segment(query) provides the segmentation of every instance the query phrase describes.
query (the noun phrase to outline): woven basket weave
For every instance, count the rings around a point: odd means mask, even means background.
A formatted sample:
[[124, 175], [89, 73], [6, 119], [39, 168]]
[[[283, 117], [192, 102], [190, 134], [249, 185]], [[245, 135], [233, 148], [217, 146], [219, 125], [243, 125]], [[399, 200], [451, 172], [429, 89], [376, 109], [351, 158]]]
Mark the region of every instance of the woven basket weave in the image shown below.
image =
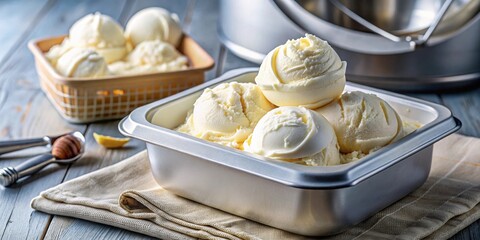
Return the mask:
[[126, 116], [129, 112], [138, 107], [159, 99], [179, 92], [204, 82], [204, 72], [213, 67], [214, 61], [191, 37], [184, 36], [178, 50], [189, 59], [189, 69], [180, 71], [122, 76], [110, 76], [98, 78], [70, 78], [59, 75], [51, 65], [44, 55], [51, 47], [62, 42], [65, 36], [31, 41], [29, 47], [35, 58], [35, 63], [42, 89], [59, 113], [68, 121], [74, 123], [85, 123], [110, 119], [118, 119]]

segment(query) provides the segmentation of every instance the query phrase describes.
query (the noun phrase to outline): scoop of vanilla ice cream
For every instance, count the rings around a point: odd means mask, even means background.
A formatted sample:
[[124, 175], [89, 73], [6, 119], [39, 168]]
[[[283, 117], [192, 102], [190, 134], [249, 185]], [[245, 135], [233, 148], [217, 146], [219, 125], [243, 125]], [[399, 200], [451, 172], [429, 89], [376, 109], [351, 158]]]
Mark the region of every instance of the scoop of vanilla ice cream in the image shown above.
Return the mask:
[[185, 124], [177, 129], [178, 131], [185, 132], [197, 137], [228, 146], [241, 149], [244, 141], [252, 132], [255, 126], [262, 116], [275, 107], [263, 96], [261, 91], [255, 84], [249, 83], [243, 83], [232, 82], [221, 84], [212, 89], [209, 88], [205, 89], [201, 96], [197, 99], [194, 105], [193, 113], [188, 116]]
[[258, 74], [255, 80], [269, 101], [278, 106], [303, 106], [312, 109], [325, 105], [341, 95], [345, 86], [345, 78], [346, 62], [342, 62], [337, 54], [328, 43], [311, 34], [306, 34], [305, 37], [289, 41], [271, 51], [265, 58], [262, 63]]
[[92, 49], [76, 48], [72, 48], [64, 54], [59, 58], [56, 67], [58, 72], [62, 75], [68, 77], [99, 77], [103, 76], [108, 75], [108, 70], [107, 65], [103, 57], [93, 50]]
[[182, 34], [182, 30], [180, 26], [178, 16], [162, 8], [153, 7], [144, 9], [136, 13], [128, 22], [126, 26], [126, 36], [134, 47], [144, 41], [155, 40], [159, 40], [170, 43], [175, 46], [179, 45]]
[[56, 67], [57, 62], [59, 58], [69, 50], [73, 47], [72, 46], [68, 38], [65, 38], [62, 42], [61, 44], [52, 46], [49, 50], [45, 55], [45, 57], [49, 60], [53, 67]]
[[137, 72], [140, 71], [136, 69], [135, 66], [127, 61], [115, 61], [115, 62], [108, 64], [108, 68], [112, 75], [126, 75], [142, 73], [143, 72]]
[[146, 41], [139, 44], [131, 53], [128, 57], [128, 59], [132, 64], [140, 66], [141, 65], [148, 65], [155, 66], [166, 65], [168, 69], [173, 70], [186, 69], [188, 61], [187, 58], [177, 51], [174, 46], [168, 43], [157, 40], [152, 41]]
[[97, 13], [87, 15], [75, 22], [70, 29], [69, 34], [70, 43], [73, 47], [82, 48], [94, 48], [99, 54], [103, 56], [108, 63], [120, 60], [126, 55], [127, 51], [126, 41], [124, 36], [122, 27], [113, 19], [110, 17], [97, 12]]
[[354, 151], [358, 151], [366, 153], [384, 146], [392, 142], [398, 134], [402, 134], [403, 130], [402, 122], [399, 116], [393, 108], [386, 102], [373, 94], [369, 94], [357, 91], [345, 93], [338, 99], [323, 107], [316, 110], [326, 118], [332, 125], [336, 133], [341, 153], [350, 153]]
[[126, 62], [120, 61], [108, 65], [113, 74], [134, 74], [139, 73], [160, 72], [173, 71], [187, 69], [188, 63], [188, 59], [176, 50], [174, 46], [168, 43], [158, 40], [146, 41], [139, 44], [128, 56]]
[[340, 164], [340, 155], [334, 130], [326, 119], [313, 111], [302, 107], [279, 107], [270, 111], [259, 121], [250, 137], [245, 141], [244, 146], [246, 151], [261, 155], [267, 157], [298, 163], [315, 166], [324, 166]]

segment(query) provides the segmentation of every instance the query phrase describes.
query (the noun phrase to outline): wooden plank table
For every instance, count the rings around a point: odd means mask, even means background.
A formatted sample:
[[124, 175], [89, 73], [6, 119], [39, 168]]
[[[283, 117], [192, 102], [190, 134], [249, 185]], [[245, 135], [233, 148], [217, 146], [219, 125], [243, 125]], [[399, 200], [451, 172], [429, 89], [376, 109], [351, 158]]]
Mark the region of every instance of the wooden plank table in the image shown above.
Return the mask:
[[[136, 1], [118, 0], [113, 2], [105, 0], [99, 1], [91, 0], [85, 1], [29, 0], [16, 1], [0, 0], [0, 41], [2, 45], [0, 52], [0, 140], [16, 139], [58, 134], [69, 131], [76, 130], [83, 132], [87, 139], [87, 153], [80, 160], [69, 166], [52, 165], [20, 184], [0, 190], [0, 239], [7, 239], [142, 239], [150, 239], [148, 237], [121, 229], [77, 219], [50, 215], [35, 211], [29, 207], [30, 200], [42, 191], [68, 180], [115, 163], [146, 148], [142, 142], [133, 140], [126, 149], [118, 150], [105, 150], [94, 142], [92, 133], [97, 132], [120, 137], [117, 127], [118, 121], [113, 121], [90, 124], [69, 124], [57, 113], [40, 89], [34, 66], [33, 58], [27, 48], [28, 41], [35, 38], [65, 34], [75, 21], [86, 14], [97, 11], [111, 16], [124, 25], [131, 15], [143, 8], [153, 6], [160, 6], [178, 14], [182, 20], [184, 30], [201, 44], [216, 59], [216, 67], [206, 74], [207, 79], [212, 79], [229, 70], [241, 67], [250, 67], [258, 65], [245, 61], [235, 56], [220, 43], [216, 35], [218, 12], [218, 0], [196, 0], [148, 0]], [[444, 94], [415, 94], [414, 96], [443, 104], [449, 107], [455, 115], [461, 119], [464, 125], [460, 132], [466, 135], [480, 137], [480, 88], [467, 91]], [[15, 166], [29, 157], [47, 149], [40, 148], [0, 157], [0, 167]], [[452, 239], [480, 239], [479, 220], [456, 235]]]

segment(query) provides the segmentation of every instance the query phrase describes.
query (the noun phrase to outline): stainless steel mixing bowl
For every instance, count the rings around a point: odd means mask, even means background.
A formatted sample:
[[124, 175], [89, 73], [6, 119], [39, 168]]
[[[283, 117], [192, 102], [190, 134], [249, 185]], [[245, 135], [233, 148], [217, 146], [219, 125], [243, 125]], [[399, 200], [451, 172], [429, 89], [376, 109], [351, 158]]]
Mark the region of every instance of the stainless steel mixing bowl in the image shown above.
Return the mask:
[[[346, 7], [362, 18], [368, 21], [374, 25], [388, 32], [399, 35], [417, 35], [426, 30], [434, 21], [435, 17], [439, 12], [446, 0], [404, 0], [400, 1], [394, 0], [338, 0], [338, 2]], [[339, 26], [355, 30], [367, 32], [371, 32], [370, 30], [345, 14], [329, 0], [296, 0], [297, 3], [309, 12], [322, 19]], [[448, 9], [436, 32], [445, 32], [454, 30], [472, 18], [480, 5], [480, 1], [460, 0], [455, 0]]]
[[340, 0], [301, 0], [297, 1], [287, 0], [274, 0], [275, 4], [296, 24], [309, 32], [317, 35], [337, 46], [351, 51], [368, 54], [395, 54], [412, 52], [419, 47], [433, 46], [444, 41], [454, 34], [478, 12], [480, 1], [476, 0], [363, 0], [356, 1]]
[[[250, 61], [260, 63], [268, 52], [289, 39], [302, 37], [306, 32], [312, 33], [329, 42], [343, 60], [348, 61], [347, 78], [351, 81], [397, 91], [432, 91], [470, 86], [480, 84], [480, 15], [479, 10], [480, 0], [377, 0], [357, 0], [353, 1], [339, 0], [272, 0], [268, 1], [246, 0], [224, 0], [220, 2], [219, 37], [225, 46], [235, 54]], [[436, 28], [425, 29], [432, 22], [439, 22]]]

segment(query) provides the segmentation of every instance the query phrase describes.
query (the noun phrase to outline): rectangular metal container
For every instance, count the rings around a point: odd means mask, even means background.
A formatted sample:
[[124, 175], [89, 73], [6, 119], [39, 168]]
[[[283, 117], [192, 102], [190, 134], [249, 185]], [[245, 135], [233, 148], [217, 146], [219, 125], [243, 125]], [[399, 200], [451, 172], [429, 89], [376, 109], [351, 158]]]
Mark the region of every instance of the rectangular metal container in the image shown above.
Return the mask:
[[409, 97], [348, 82], [345, 91], [357, 90], [375, 94], [389, 103], [401, 116], [421, 123], [423, 126], [411, 134], [392, 144], [388, 145], [358, 161], [342, 165], [326, 167], [312, 167], [269, 159], [200, 139], [173, 130], [184, 122], [188, 112], [205, 88], [231, 81], [244, 82], [253, 82], [258, 70], [257, 68], [245, 68], [231, 71], [218, 78], [183, 92], [138, 108], [120, 122], [119, 129], [125, 135], [145, 141], [154, 177], [161, 186], [178, 195], [227, 212], [295, 233], [312, 236], [329, 235], [337, 233], [363, 220], [403, 197], [423, 184], [429, 174], [432, 157], [433, 143], [454, 132], [460, 128], [461, 124], [448, 109], [440, 105]]

